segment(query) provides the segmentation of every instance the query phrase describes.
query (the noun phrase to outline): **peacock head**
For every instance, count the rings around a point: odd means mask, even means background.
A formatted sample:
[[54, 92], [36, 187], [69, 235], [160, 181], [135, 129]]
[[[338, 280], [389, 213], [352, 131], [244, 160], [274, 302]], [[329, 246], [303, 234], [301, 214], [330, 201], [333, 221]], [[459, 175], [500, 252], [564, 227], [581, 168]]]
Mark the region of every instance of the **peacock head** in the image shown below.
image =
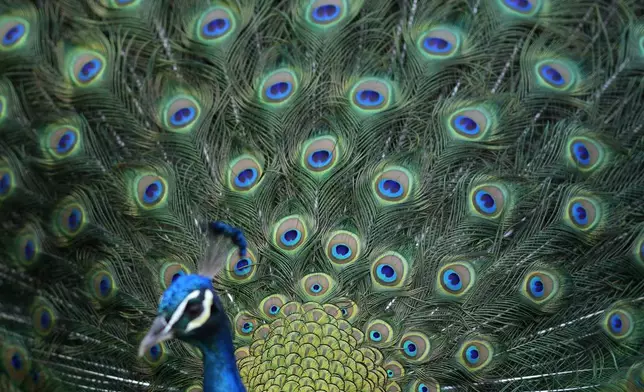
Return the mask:
[[194, 344], [206, 340], [221, 331], [230, 329], [229, 324], [222, 305], [212, 285], [210, 278], [194, 274], [178, 276], [163, 294], [158, 309], [158, 314], [147, 334], [143, 339], [139, 347], [139, 355], [143, 356], [151, 347], [163, 341], [175, 338]]

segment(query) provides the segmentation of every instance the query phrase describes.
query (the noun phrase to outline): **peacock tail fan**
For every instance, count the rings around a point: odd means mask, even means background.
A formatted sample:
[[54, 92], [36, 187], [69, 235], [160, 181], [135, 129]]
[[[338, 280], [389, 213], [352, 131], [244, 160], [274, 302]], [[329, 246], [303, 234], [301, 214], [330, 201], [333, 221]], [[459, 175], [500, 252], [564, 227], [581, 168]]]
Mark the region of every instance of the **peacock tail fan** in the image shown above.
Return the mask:
[[[644, 6], [637, 0], [280, 0], [0, 0], [0, 391], [237, 391], [322, 391], [436, 392], [441, 391], [642, 391], [644, 377]], [[148, 328], [158, 321], [184, 330], [186, 336], [149, 342]], [[219, 382], [223, 374], [238, 374], [241, 380], [236, 389]], [[216, 329], [219, 345], [212, 349], [199, 339]], [[228, 357], [212, 356], [220, 348]]]

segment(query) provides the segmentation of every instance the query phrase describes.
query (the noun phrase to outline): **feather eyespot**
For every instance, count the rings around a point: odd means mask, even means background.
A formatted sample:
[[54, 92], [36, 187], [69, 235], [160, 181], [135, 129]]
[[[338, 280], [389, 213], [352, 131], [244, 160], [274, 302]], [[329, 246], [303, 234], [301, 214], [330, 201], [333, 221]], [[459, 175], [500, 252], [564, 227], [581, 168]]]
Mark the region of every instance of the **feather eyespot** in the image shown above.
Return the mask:
[[182, 264], [177, 262], [165, 262], [160, 271], [160, 285], [162, 290], [166, 290], [175, 280], [184, 275], [188, 275], [191, 273], [189, 268]]
[[315, 0], [307, 7], [307, 19], [313, 24], [322, 27], [329, 27], [335, 25], [345, 17], [348, 6], [346, 0]]
[[61, 127], [50, 133], [49, 140], [49, 150], [55, 158], [63, 158], [71, 155], [76, 152], [80, 144], [80, 133], [77, 129], [70, 127]]
[[471, 193], [470, 202], [470, 207], [474, 213], [480, 216], [488, 218], [497, 218], [502, 214], [506, 201], [506, 197], [507, 191], [499, 185], [480, 185], [474, 188]]
[[332, 277], [323, 273], [314, 273], [305, 276], [300, 281], [300, 288], [305, 298], [310, 301], [317, 302], [322, 302], [332, 294], [335, 290], [335, 286], [336, 284]]
[[332, 233], [325, 247], [327, 257], [334, 266], [341, 267], [351, 263], [359, 257], [360, 253], [360, 241], [356, 235], [348, 231], [340, 230]]
[[71, 71], [71, 78], [75, 84], [82, 87], [91, 85], [103, 75], [105, 68], [105, 59], [98, 53], [91, 51], [86, 51], [75, 58]]
[[8, 109], [7, 106], [6, 98], [2, 95], [0, 95], [0, 123], [6, 117]]
[[200, 112], [200, 106], [194, 98], [187, 96], [178, 96], [171, 99], [164, 109], [164, 124], [168, 130], [178, 132], [187, 132], [191, 130], [199, 118]]
[[253, 334], [253, 331], [259, 327], [259, 321], [255, 318], [248, 312], [239, 312], [235, 318], [234, 323], [236, 335], [243, 340], [246, 341], [250, 340]]
[[451, 263], [444, 266], [440, 269], [438, 276], [438, 285], [439, 291], [448, 296], [461, 297], [466, 293], [474, 286], [475, 278], [474, 270], [469, 263], [462, 262], [458, 263]]
[[14, 183], [14, 178], [13, 173], [10, 169], [6, 168], [0, 168], [0, 200], [6, 199], [11, 194], [14, 189], [15, 184]]
[[614, 309], [609, 311], [604, 318], [604, 328], [609, 335], [614, 339], [619, 340], [626, 338], [632, 333], [635, 328], [635, 323], [632, 315], [628, 311], [620, 309]]
[[558, 61], [543, 61], [537, 64], [537, 74], [542, 83], [551, 88], [558, 90], [567, 90], [574, 84], [575, 80], [574, 72], [564, 62]]
[[422, 381], [418, 380], [411, 384], [410, 392], [436, 392], [440, 391], [440, 384], [433, 379], [429, 378]]
[[340, 310], [341, 315], [343, 319], [351, 323], [358, 317], [359, 312], [359, 308], [357, 304], [353, 301], [347, 298], [339, 298], [335, 304]]
[[568, 156], [571, 163], [583, 171], [590, 171], [596, 169], [602, 162], [604, 154], [602, 146], [593, 140], [585, 137], [574, 137], [568, 143]]
[[0, 22], [0, 37], [2, 37], [2, 49], [13, 49], [19, 46], [25, 42], [29, 33], [29, 24], [25, 19], [14, 17], [8, 17]]
[[369, 322], [365, 329], [365, 334], [370, 343], [378, 347], [382, 347], [388, 345], [392, 342], [394, 335], [393, 329], [390, 324], [382, 320], [377, 319]]
[[31, 368], [31, 361], [26, 351], [21, 347], [13, 345], [8, 345], [3, 348], [3, 365], [11, 380], [18, 384], [23, 381], [28, 374]]
[[478, 340], [469, 340], [464, 342], [461, 346], [459, 352], [459, 361], [468, 371], [478, 371], [489, 365], [492, 360], [494, 351], [492, 346], [488, 341]]
[[263, 173], [262, 168], [258, 161], [255, 158], [248, 155], [243, 155], [231, 162], [228, 176], [229, 180], [229, 186], [232, 190], [240, 192], [248, 192], [255, 188], [255, 187], [260, 181]]
[[17, 243], [17, 258], [19, 263], [25, 266], [30, 266], [37, 262], [40, 252], [40, 240], [36, 232], [31, 229], [26, 229], [18, 236]]
[[449, 124], [452, 136], [458, 139], [465, 140], [479, 140], [485, 136], [489, 130], [491, 125], [491, 116], [482, 110], [473, 108], [458, 111], [451, 116]]
[[123, 8], [131, 6], [137, 3], [141, 0], [102, 0], [106, 2], [107, 2], [106, 6], [113, 8]]
[[277, 247], [285, 251], [293, 251], [299, 248], [307, 239], [307, 228], [303, 219], [297, 215], [292, 215], [280, 220], [275, 226], [273, 237], [274, 237], [274, 242]]
[[373, 262], [370, 270], [372, 283], [375, 290], [397, 290], [403, 287], [408, 273], [408, 263], [403, 257], [403, 256], [395, 252], [387, 252]]
[[271, 320], [277, 318], [278, 315], [283, 305], [289, 301], [286, 296], [278, 294], [274, 294], [267, 297], [263, 299], [260, 303], [259, 307], [262, 314], [267, 318]]
[[248, 249], [246, 256], [240, 258], [238, 250], [235, 248], [229, 251], [227, 258], [227, 267], [225, 271], [226, 277], [230, 280], [240, 282], [246, 282], [251, 280], [255, 275], [257, 271], [257, 262], [254, 253]]
[[143, 208], [147, 208], [158, 207], [167, 200], [167, 183], [162, 177], [155, 175], [145, 175], [140, 177], [136, 183], [137, 194], [138, 196], [137, 200]]
[[408, 332], [403, 335], [400, 341], [400, 345], [401, 353], [408, 362], [417, 363], [425, 362], [429, 357], [431, 349], [431, 344], [428, 337], [424, 334], [419, 332]]
[[81, 205], [77, 203], [72, 203], [60, 208], [58, 215], [58, 226], [63, 235], [67, 237], [73, 237], [79, 233], [86, 222], [86, 215]]
[[339, 152], [336, 138], [329, 136], [322, 136], [311, 140], [306, 143], [303, 150], [302, 160], [302, 164], [306, 169], [315, 174], [321, 174], [326, 172], [334, 166], [338, 160]]
[[56, 322], [56, 317], [54, 311], [47, 305], [42, 304], [37, 306], [36, 306], [32, 312], [32, 321], [35, 331], [41, 336], [46, 336], [50, 334], [53, 330]]
[[402, 377], [405, 375], [405, 371], [403, 365], [399, 362], [394, 360], [390, 360], [383, 366], [386, 372], [389, 379], [393, 379], [397, 378]]
[[393, 167], [386, 170], [377, 176], [374, 182], [374, 186], [375, 194], [381, 202], [388, 203], [400, 203], [404, 201], [409, 197], [412, 185], [412, 178], [410, 173], [406, 169], [399, 167]]
[[230, 11], [223, 7], [218, 6], [210, 9], [203, 14], [199, 20], [198, 25], [198, 36], [207, 42], [217, 42], [221, 39], [227, 36], [230, 32], [234, 30], [235, 24], [235, 20]]
[[460, 36], [456, 33], [446, 28], [435, 28], [421, 36], [420, 45], [424, 54], [429, 57], [434, 58], [447, 58], [452, 56], [459, 50], [460, 42]]
[[527, 15], [534, 14], [540, 9], [541, 5], [541, 0], [502, 0], [502, 4], [510, 10], [520, 14]]
[[114, 278], [111, 273], [105, 270], [97, 270], [91, 275], [90, 280], [90, 292], [93, 298], [100, 302], [106, 302], [114, 297], [117, 291], [117, 289]]
[[640, 268], [644, 267], [644, 235], [640, 234], [638, 238], [637, 237], [635, 241], [632, 250], [632, 255], [634, 260], [640, 267]]
[[295, 93], [297, 89], [297, 77], [295, 73], [288, 69], [280, 69], [273, 72], [266, 77], [260, 85], [260, 98], [265, 103], [273, 105], [280, 105], [286, 103]]
[[527, 274], [524, 278], [521, 293], [532, 302], [537, 304], [541, 304], [549, 301], [557, 295], [559, 290], [559, 281], [556, 276], [545, 271], [536, 271]]
[[378, 112], [386, 109], [391, 105], [392, 94], [393, 90], [391, 84], [383, 79], [367, 78], [357, 83], [351, 90], [351, 99], [354, 106], [364, 112]]
[[165, 343], [161, 342], [154, 345], [147, 350], [144, 355], [144, 360], [151, 366], [156, 367], [163, 363], [167, 356]]
[[582, 197], [571, 198], [567, 205], [566, 214], [566, 220], [571, 227], [584, 231], [591, 231], [596, 227], [601, 217], [601, 210], [597, 202], [590, 198]]

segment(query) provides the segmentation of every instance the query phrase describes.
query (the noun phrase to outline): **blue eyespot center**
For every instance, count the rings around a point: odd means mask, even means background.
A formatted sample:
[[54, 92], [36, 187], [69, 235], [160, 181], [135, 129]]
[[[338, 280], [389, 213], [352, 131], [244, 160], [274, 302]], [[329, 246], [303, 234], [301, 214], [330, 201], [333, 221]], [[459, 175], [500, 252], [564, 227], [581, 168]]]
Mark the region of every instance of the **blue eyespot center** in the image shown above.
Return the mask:
[[378, 189], [381, 194], [386, 197], [391, 198], [397, 198], [403, 195], [404, 189], [401, 183], [395, 180], [391, 179], [381, 179], [378, 184]]
[[11, 177], [8, 173], [4, 173], [0, 178], [0, 195], [4, 195], [8, 193], [10, 191], [11, 187]]
[[57, 144], [56, 151], [60, 154], [64, 154], [68, 152], [73, 148], [76, 143], [77, 138], [76, 133], [68, 129], [60, 138]]
[[576, 159], [579, 164], [586, 166], [590, 164], [590, 154], [586, 146], [581, 142], [577, 142], [573, 144], [573, 148], [575, 156]]
[[234, 271], [236, 275], [241, 276], [247, 275], [250, 272], [251, 268], [251, 263], [249, 259], [245, 258], [244, 258], [237, 261]]
[[470, 345], [466, 350], [466, 358], [469, 363], [473, 365], [479, 362], [480, 353], [477, 347], [473, 345]]
[[282, 234], [281, 240], [284, 245], [289, 247], [294, 246], [299, 242], [302, 236], [301, 232], [299, 230], [295, 229], [290, 229]]
[[246, 334], [252, 332], [253, 328], [253, 323], [251, 322], [245, 322], [242, 326], [242, 332]]
[[576, 224], [581, 225], [583, 226], [588, 224], [589, 223], [588, 214], [586, 209], [581, 203], [577, 202], [575, 202], [572, 207], [572, 211], [573, 219]]
[[359, 105], [367, 107], [375, 107], [380, 105], [384, 102], [385, 96], [374, 90], [361, 90], [356, 93], [356, 99]]
[[152, 346], [149, 351], [150, 355], [153, 360], [157, 360], [160, 356], [161, 352], [161, 349], [159, 345], [158, 344], [153, 346]]
[[9, 29], [5, 34], [2, 41], [3, 46], [8, 46], [12, 45], [22, 38], [25, 33], [26, 29], [24, 24], [19, 23]]
[[415, 357], [417, 354], [417, 348], [415, 344], [411, 341], [405, 341], [405, 344], [404, 342], [403, 347], [406, 355], [407, 354], [408, 356]]
[[531, 278], [529, 282], [530, 294], [536, 298], [540, 298], [544, 296], [545, 295], [544, 286], [543, 280], [539, 277], [535, 277], [537, 276]]
[[196, 116], [196, 112], [195, 108], [191, 107], [185, 107], [177, 110], [173, 115], [171, 121], [172, 125], [177, 126], [182, 126], [186, 125], [192, 121], [193, 121]]
[[615, 314], [610, 317], [609, 323], [610, 321], [610, 328], [613, 333], [622, 333], [623, 329], [623, 322], [622, 318], [620, 314]]
[[274, 100], [281, 100], [289, 96], [293, 89], [293, 85], [289, 82], [281, 81], [271, 85], [266, 91], [266, 95], [269, 99]]
[[338, 17], [341, 11], [340, 7], [336, 5], [330, 4], [326, 4], [328, 5], [323, 5], [318, 7], [313, 10], [312, 14], [313, 18], [316, 22], [325, 23], [332, 21]]
[[476, 203], [479, 209], [484, 213], [489, 214], [493, 214], [497, 209], [496, 202], [491, 194], [484, 190], [479, 190], [476, 194]]
[[457, 131], [471, 136], [477, 135], [480, 131], [480, 128], [476, 121], [469, 117], [462, 115], [458, 115], [454, 120], [454, 125]]
[[258, 176], [258, 171], [254, 168], [247, 168], [240, 172], [235, 178], [235, 185], [240, 188], [248, 188], [252, 186], [255, 182]]
[[311, 291], [314, 293], [318, 293], [322, 291], [322, 286], [319, 284], [316, 283], [311, 286]]
[[451, 291], [457, 291], [462, 289], [463, 285], [462, 280], [459, 274], [455, 270], [451, 269], [447, 269], [443, 274], [443, 282], [447, 289]]
[[532, 10], [533, 6], [531, 2], [527, 0], [504, 0], [504, 3], [509, 7], [517, 11], [524, 12], [528, 12], [528, 11]]
[[273, 315], [277, 314], [279, 311], [280, 309], [281, 308], [275, 305], [272, 305], [270, 309], [269, 308], [269, 313]]
[[337, 244], [333, 246], [332, 250], [332, 254], [335, 259], [344, 260], [345, 260], [350, 257], [351, 257], [352, 253], [351, 248], [348, 246], [344, 244]]
[[87, 82], [92, 80], [101, 70], [103, 65], [101, 59], [95, 58], [83, 64], [81, 68], [79, 73], [78, 78], [81, 82]]
[[23, 363], [21, 355], [18, 353], [14, 353], [11, 358], [11, 364], [14, 369], [19, 371], [20, 370], [21, 370], [23, 366], [22, 361]]
[[382, 264], [377, 267], [377, 275], [380, 280], [385, 282], [388, 283], [394, 282], [397, 278], [397, 274], [395, 270], [391, 265], [387, 264]]
[[429, 388], [424, 384], [420, 384], [418, 387], [418, 392], [429, 392]]
[[344, 316], [347, 316], [348, 314], [348, 312], [346, 308], [342, 308], [341, 310], [341, 314]]
[[26, 261], [31, 261], [34, 257], [36, 252], [35, 245], [33, 241], [34, 240], [28, 239], [30, 240], [27, 240], [24, 246], [24, 256]]
[[428, 52], [436, 54], [443, 54], [447, 53], [451, 51], [453, 47], [452, 43], [442, 38], [438, 37], [430, 37], [425, 38], [423, 42], [423, 46]]
[[68, 217], [68, 229], [73, 232], [77, 230], [80, 226], [82, 219], [82, 212], [77, 208], [73, 208], [71, 212]]
[[376, 331], [371, 331], [370, 334], [370, 339], [377, 342], [382, 340], [382, 336], [380, 332]]
[[99, 284], [99, 291], [100, 295], [104, 297], [110, 294], [112, 284], [110, 278], [106, 276], [103, 276], [100, 281]]
[[390, 368], [389, 370], [388, 368], [387, 373], [388, 378], [392, 378], [394, 377], [394, 373]]
[[42, 328], [47, 329], [51, 324], [51, 317], [50, 313], [46, 310], [43, 310], [40, 315], [40, 323]]
[[330, 163], [333, 158], [332, 152], [327, 150], [318, 150], [313, 152], [313, 153], [309, 155], [308, 160], [309, 165], [315, 168], [322, 168], [326, 166]]
[[207, 23], [203, 28], [203, 32], [205, 36], [213, 38], [218, 37], [226, 33], [230, 29], [231, 25], [230, 20], [226, 18], [216, 18]]
[[539, 70], [542, 77], [549, 83], [555, 86], [560, 86], [564, 85], [566, 81], [563, 76], [558, 70], [553, 67], [549, 65], [543, 65]]
[[144, 193], [143, 200], [145, 204], [153, 204], [159, 200], [163, 192], [163, 184], [160, 180], [156, 180], [147, 186]]

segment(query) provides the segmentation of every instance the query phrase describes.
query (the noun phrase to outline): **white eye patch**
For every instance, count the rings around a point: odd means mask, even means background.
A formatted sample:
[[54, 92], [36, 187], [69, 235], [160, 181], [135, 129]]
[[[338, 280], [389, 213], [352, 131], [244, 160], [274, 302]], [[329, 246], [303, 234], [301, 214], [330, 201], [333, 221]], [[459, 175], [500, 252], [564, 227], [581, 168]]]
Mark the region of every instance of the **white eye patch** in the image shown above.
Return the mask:
[[201, 326], [209, 319], [211, 311], [211, 307], [213, 302], [213, 293], [209, 290], [205, 291], [205, 295], [204, 299], [202, 303], [202, 313], [196, 318], [189, 323], [186, 328], [186, 333]]
[[[204, 291], [204, 299], [202, 302], [202, 313], [187, 325], [185, 332], [188, 332], [197, 328], [204, 324], [210, 316], [210, 312], [213, 301], [213, 293], [209, 290]], [[200, 290], [195, 290], [188, 295], [180, 304], [175, 311], [166, 327], [164, 328], [164, 332], [168, 333], [181, 318], [190, 300], [199, 297], [200, 293]]]

